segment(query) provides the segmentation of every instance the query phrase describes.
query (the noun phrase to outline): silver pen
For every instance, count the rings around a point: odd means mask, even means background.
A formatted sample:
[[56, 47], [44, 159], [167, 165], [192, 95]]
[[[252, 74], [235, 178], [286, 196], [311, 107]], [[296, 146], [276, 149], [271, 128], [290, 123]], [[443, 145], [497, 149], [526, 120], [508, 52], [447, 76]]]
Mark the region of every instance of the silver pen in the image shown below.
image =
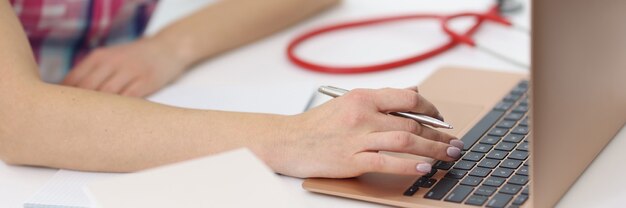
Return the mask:
[[[451, 129], [454, 127], [449, 124], [434, 118], [424, 115], [415, 113], [407, 112], [392, 112], [391, 115], [407, 118], [414, 120], [422, 124], [428, 125], [437, 128], [442, 128]], [[332, 86], [322, 86], [318, 88], [318, 91], [329, 96], [334, 97], [338, 97], [350, 91]]]

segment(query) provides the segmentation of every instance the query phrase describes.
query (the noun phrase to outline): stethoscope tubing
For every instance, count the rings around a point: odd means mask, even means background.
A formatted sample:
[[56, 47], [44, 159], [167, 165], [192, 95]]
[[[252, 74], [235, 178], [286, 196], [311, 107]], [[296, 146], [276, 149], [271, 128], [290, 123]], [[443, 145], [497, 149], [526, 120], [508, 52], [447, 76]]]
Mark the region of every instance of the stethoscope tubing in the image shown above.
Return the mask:
[[[337, 24], [319, 28], [305, 33], [297, 37], [289, 43], [286, 51], [288, 59], [296, 65], [308, 70], [324, 73], [339, 74], [355, 74], [389, 70], [422, 61], [440, 54], [460, 44], [464, 44], [479, 49], [486, 49], [483, 47], [477, 47], [476, 43], [470, 38], [480, 27], [484, 21], [492, 21], [507, 26], [513, 26], [510, 22], [503, 18], [498, 14], [497, 7], [492, 7], [489, 11], [483, 14], [467, 12], [451, 15], [420, 14], [414, 15], [402, 15], [390, 17], [377, 18], [345, 23]], [[335, 31], [365, 26], [370, 26], [387, 22], [409, 20], [415, 19], [434, 19], [440, 21], [443, 30], [450, 38], [447, 42], [426, 52], [399, 59], [378, 64], [368, 65], [344, 66], [337, 66], [325, 65], [305, 60], [297, 55], [295, 51], [299, 45], [308, 40], [315, 37]], [[458, 17], [474, 17], [477, 21], [467, 30], [461, 34], [451, 30], [447, 25], [450, 20]]]

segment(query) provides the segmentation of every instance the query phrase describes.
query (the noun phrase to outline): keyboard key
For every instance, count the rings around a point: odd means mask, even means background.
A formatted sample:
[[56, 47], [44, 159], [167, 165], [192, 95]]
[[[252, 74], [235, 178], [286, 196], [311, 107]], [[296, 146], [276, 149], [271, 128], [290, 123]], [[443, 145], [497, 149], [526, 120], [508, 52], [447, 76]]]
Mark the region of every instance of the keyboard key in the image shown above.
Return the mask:
[[442, 161], [438, 161], [433, 167], [437, 169], [445, 170], [449, 170], [454, 164], [454, 162], [448, 162]]
[[523, 80], [519, 82], [517, 86], [521, 88], [523, 88], [528, 89], [529, 85], [529, 81], [527, 80]]
[[507, 155], [508, 153], [503, 151], [493, 150], [495, 151], [491, 151], [487, 156], [487, 158], [492, 159], [500, 160], [504, 159]]
[[510, 94], [514, 94], [521, 95], [525, 94], [527, 90], [527, 87], [518, 86], [514, 88], [510, 93]]
[[514, 159], [521, 160], [525, 160], [527, 158], [529, 153], [526, 151], [522, 151], [516, 150], [512, 152], [509, 156], [509, 158]]
[[466, 200], [465, 204], [472, 205], [481, 206], [487, 201], [488, 197], [477, 195], [472, 195]]
[[474, 176], [483, 178], [487, 176], [491, 171], [491, 169], [481, 168], [480, 167], [473, 169], [469, 174], [470, 176]]
[[432, 168], [430, 172], [428, 174], [424, 175], [423, 176], [423, 177], [428, 178], [432, 177], [433, 175], [437, 173], [438, 170], [436, 168]]
[[512, 134], [516, 134], [527, 135], [529, 132], [529, 128], [524, 126], [518, 126], [514, 128], [511, 132]]
[[429, 180], [421, 184], [420, 187], [427, 188], [429, 188], [433, 186], [437, 181], [436, 179], [432, 178], [429, 179]]
[[523, 162], [519, 160], [507, 159], [505, 161], [504, 160], [500, 166], [501, 167], [509, 168], [513, 169], [517, 169], [522, 163]]
[[495, 124], [504, 113], [503, 111], [492, 110], [488, 113], [470, 130], [461, 138], [465, 145], [463, 149], [465, 151], [469, 150], [471, 146], [479, 140], [485, 133], [488, 130]]
[[478, 177], [471, 176], [467, 176], [469, 177], [465, 177], [461, 182], [461, 185], [476, 186], [481, 183], [483, 179]]
[[514, 104], [514, 102], [506, 101], [502, 101], [498, 103], [494, 108], [494, 110], [502, 111], [506, 111], [510, 109]]
[[521, 119], [521, 118], [525, 115], [521, 113], [517, 113], [511, 112], [512, 113], [508, 113], [504, 118], [506, 120], [511, 120], [516, 121]]
[[467, 170], [469, 170], [473, 168], [476, 164], [476, 162], [467, 161], [465, 160], [460, 160], [462, 161], [458, 161], [454, 167], [454, 169]]
[[520, 175], [514, 175], [509, 179], [508, 183], [518, 185], [526, 185], [526, 184], [529, 180], [528, 176]]
[[515, 121], [505, 120], [503, 120], [499, 122], [496, 126], [496, 127], [509, 129], [513, 127], [516, 123]]
[[424, 183], [430, 178], [423, 176], [419, 178], [414, 183], [412, 186], [416, 186], [417, 187], [422, 186], [420, 185]]
[[500, 186], [505, 182], [506, 178], [505, 178], [490, 176], [491, 177], [486, 178], [483, 184], [484, 185], [498, 187]]
[[406, 196], [412, 196], [420, 189], [416, 186], [412, 186], [410, 187], [405, 191], [403, 195]]
[[489, 131], [488, 135], [492, 136], [496, 136], [501, 137], [505, 135], [508, 131], [508, 129], [502, 128], [494, 128], [490, 131]]
[[494, 193], [495, 193], [497, 188], [496, 187], [486, 186], [483, 185], [483, 186], [478, 187], [474, 193], [474, 194], [484, 196], [490, 196]]
[[475, 189], [469, 186], [459, 185], [446, 197], [445, 201], [460, 203]]
[[499, 192], [513, 195], [517, 194], [522, 188], [522, 186], [510, 184], [505, 184], [500, 190]]
[[522, 100], [518, 103], [521, 105], [529, 106], [528, 105], [528, 96], [524, 96], [524, 97], [519, 99]]
[[523, 205], [524, 202], [528, 199], [528, 195], [518, 195], [512, 203], [514, 205]]
[[529, 109], [530, 108], [526, 105], [519, 105], [515, 107], [512, 111], [518, 113], [526, 113]]
[[502, 177], [504, 178], [508, 178], [513, 173], [514, 169], [505, 168], [501, 168], [501, 167], [493, 171], [492, 176]]
[[523, 166], [515, 173], [518, 175], [528, 176], [528, 172], [529, 172], [528, 166]]
[[528, 195], [529, 193], [529, 186], [527, 186], [522, 190], [522, 194], [524, 195]]
[[504, 101], [513, 102], [517, 101], [520, 97], [521, 99], [521, 95], [519, 94], [510, 94], [506, 95], [503, 99]]
[[519, 145], [518, 146], [516, 150], [524, 151], [528, 151], [528, 144], [527, 142], [523, 142]]
[[513, 196], [508, 194], [498, 193], [490, 200], [489, 201], [486, 206], [489, 207], [498, 208], [502, 208], [506, 206], [511, 200]]
[[523, 126], [528, 126], [528, 117], [524, 117], [526, 118], [522, 119], [522, 121], [520, 121], [520, 125]]
[[509, 151], [513, 150], [515, 148], [516, 144], [517, 143], [504, 142], [502, 142], [498, 144], [495, 148], [496, 150]]
[[468, 171], [466, 170], [452, 169], [448, 171], [448, 172], [445, 176], [446, 178], [459, 179], [463, 178], [467, 173]]
[[510, 134], [506, 136], [503, 141], [515, 143], [519, 143], [522, 139], [524, 139], [525, 136], [524, 135], [514, 134]]
[[477, 165], [480, 167], [486, 168], [493, 169], [500, 163], [500, 161], [491, 159], [484, 159]]
[[454, 179], [446, 178], [442, 178], [435, 186], [426, 193], [424, 197], [430, 199], [441, 200], [458, 182], [458, 180]]
[[499, 142], [500, 141], [500, 137], [488, 136], [483, 137], [480, 141], [480, 143], [484, 144], [493, 145]]
[[472, 149], [472, 150], [470, 151], [475, 152], [485, 153], [491, 150], [492, 146], [493, 145], [481, 144], [476, 144]]
[[475, 162], [480, 161], [485, 154], [483, 153], [472, 152], [468, 152], [463, 158], [463, 160], [473, 161]]

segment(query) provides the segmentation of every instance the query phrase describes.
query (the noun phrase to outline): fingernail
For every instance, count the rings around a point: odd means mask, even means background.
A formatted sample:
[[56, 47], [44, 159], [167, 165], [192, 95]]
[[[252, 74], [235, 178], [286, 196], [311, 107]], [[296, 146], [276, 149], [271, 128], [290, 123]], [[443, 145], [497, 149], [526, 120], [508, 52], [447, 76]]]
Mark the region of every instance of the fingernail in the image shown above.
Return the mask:
[[451, 146], [453, 147], [448, 147], [447, 150], [447, 155], [453, 158], [458, 159], [459, 159], [461, 154], [461, 150], [459, 148], [455, 147]]
[[449, 144], [460, 149], [463, 149], [464, 146], [464, 142], [458, 139], [454, 139], [450, 141]]
[[430, 172], [432, 168], [431, 164], [427, 163], [421, 163], [416, 166], [417, 171], [420, 172], [424, 173], [428, 173]]
[[445, 122], [445, 121], [444, 117], [440, 114], [438, 114], [438, 119], [441, 121]]

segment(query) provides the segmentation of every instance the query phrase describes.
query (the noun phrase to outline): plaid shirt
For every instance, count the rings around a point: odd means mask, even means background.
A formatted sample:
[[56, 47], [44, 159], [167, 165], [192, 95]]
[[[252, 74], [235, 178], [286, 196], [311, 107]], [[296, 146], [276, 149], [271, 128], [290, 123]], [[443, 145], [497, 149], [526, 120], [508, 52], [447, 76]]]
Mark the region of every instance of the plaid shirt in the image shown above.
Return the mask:
[[40, 67], [40, 73], [43, 80], [52, 83], [60, 82], [72, 67], [83, 58], [92, 50], [97, 47], [134, 40], [142, 34], [158, 0], [10, 0], [13, 7], [25, 30], [37, 61]]

